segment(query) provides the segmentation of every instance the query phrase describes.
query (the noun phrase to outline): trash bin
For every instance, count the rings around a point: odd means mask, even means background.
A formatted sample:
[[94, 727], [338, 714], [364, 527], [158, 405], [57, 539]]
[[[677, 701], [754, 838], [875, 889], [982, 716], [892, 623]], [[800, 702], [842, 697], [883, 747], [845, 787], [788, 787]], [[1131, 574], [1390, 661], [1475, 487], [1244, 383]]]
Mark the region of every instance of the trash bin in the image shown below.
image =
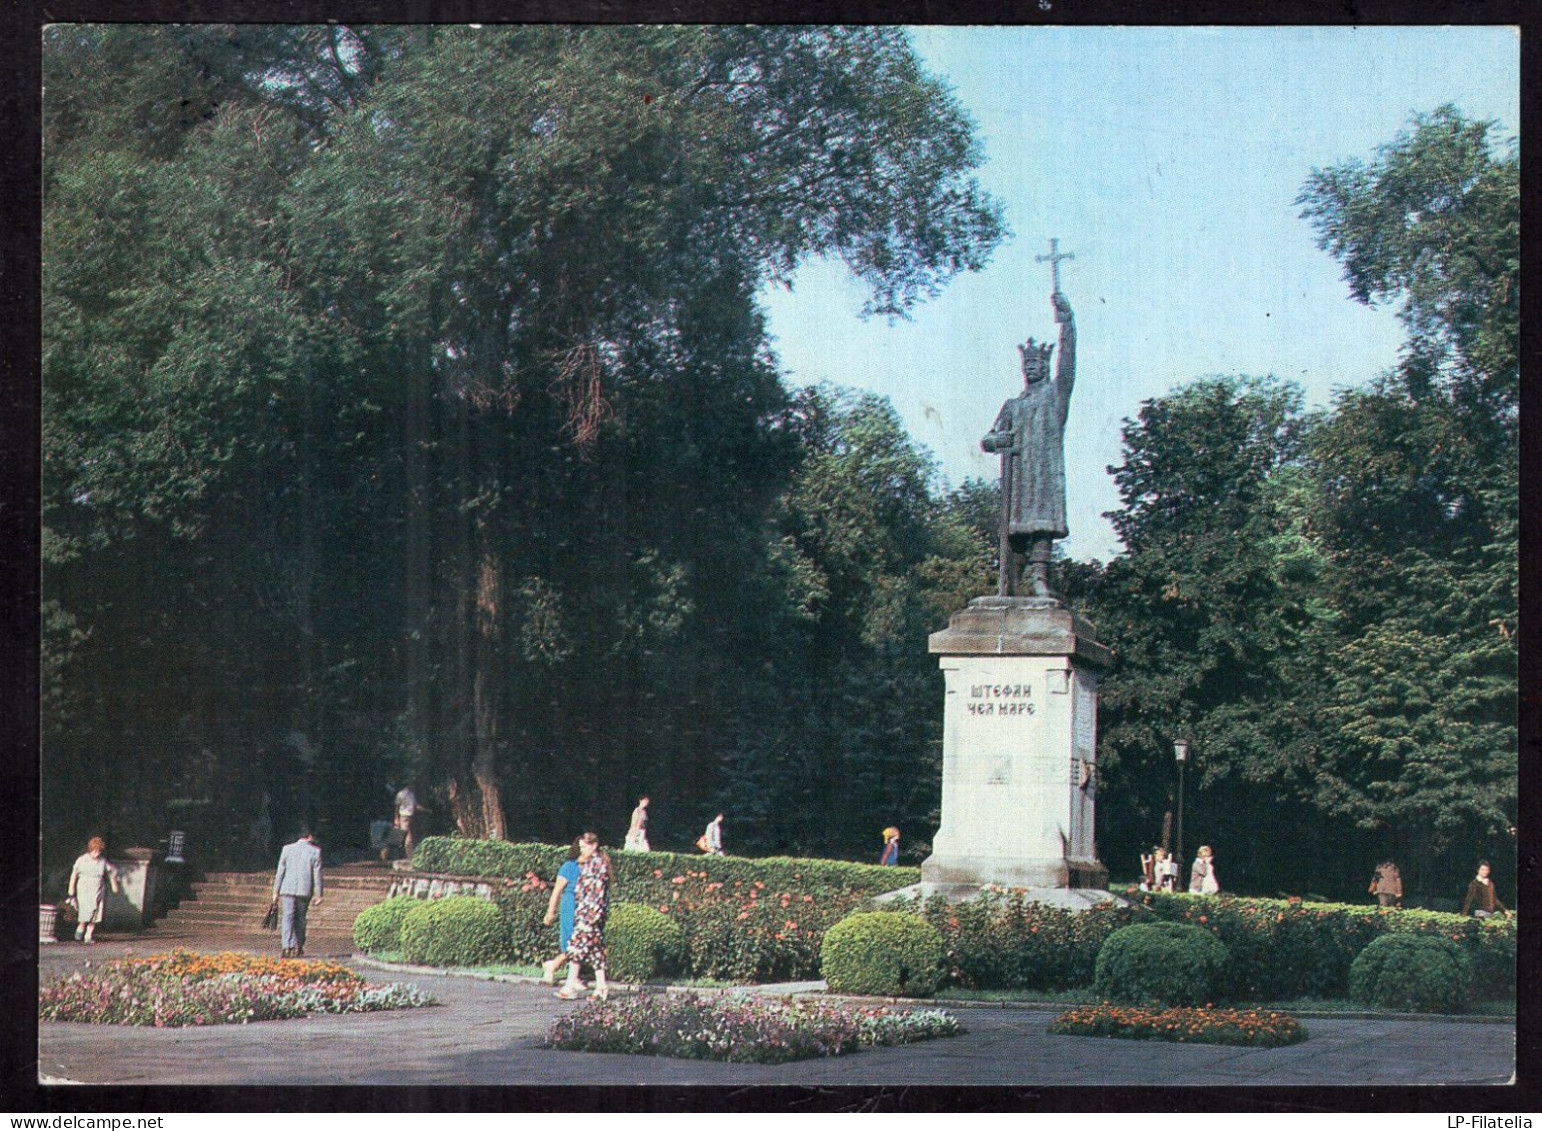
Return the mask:
[[57, 940], [58, 909], [56, 905], [41, 904], [39, 910], [39, 943], [44, 944], [54, 944]]

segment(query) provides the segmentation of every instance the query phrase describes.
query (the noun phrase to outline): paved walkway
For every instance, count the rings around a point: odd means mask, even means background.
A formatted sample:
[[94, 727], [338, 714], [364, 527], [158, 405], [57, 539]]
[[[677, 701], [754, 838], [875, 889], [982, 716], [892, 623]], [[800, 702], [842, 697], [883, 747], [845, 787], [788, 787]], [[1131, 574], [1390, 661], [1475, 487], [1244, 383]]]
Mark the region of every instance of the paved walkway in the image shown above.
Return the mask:
[[[533, 981], [497, 981], [390, 971], [348, 958], [370, 981], [407, 981], [435, 996], [436, 1007], [361, 1015], [318, 1015], [297, 1020], [202, 1028], [162, 1029], [51, 1023], [40, 1024], [38, 1070], [44, 1083], [199, 1085], [687, 1084], [1072, 1086], [1077, 1085], [1324, 1085], [1501, 1084], [1510, 1080], [1515, 1052], [1513, 1024], [1479, 1020], [1307, 1019], [1308, 1041], [1285, 1049], [1250, 1049], [1054, 1036], [1045, 1031], [1054, 1011], [1024, 1006], [948, 1006], [970, 1031], [962, 1037], [772, 1067], [544, 1050], [539, 1044], [553, 1019], [577, 1006], [554, 998], [549, 988]], [[272, 952], [271, 936], [193, 940], [146, 936], [85, 946], [68, 942], [44, 948], [39, 963], [44, 982], [108, 958], [166, 950], [170, 945]], [[309, 955], [346, 954], [346, 941], [311, 940]]]

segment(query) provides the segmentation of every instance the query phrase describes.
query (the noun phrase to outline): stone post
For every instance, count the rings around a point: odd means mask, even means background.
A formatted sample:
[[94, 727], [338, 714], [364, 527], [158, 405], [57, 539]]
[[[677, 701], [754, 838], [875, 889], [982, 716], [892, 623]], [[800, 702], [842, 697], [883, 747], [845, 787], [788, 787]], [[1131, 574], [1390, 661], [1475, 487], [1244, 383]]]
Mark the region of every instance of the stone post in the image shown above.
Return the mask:
[[104, 926], [110, 928], [139, 929], [152, 924], [159, 869], [155, 851], [145, 847], [130, 847], [112, 861], [118, 870], [119, 892], [114, 893], [109, 889], [104, 917]]

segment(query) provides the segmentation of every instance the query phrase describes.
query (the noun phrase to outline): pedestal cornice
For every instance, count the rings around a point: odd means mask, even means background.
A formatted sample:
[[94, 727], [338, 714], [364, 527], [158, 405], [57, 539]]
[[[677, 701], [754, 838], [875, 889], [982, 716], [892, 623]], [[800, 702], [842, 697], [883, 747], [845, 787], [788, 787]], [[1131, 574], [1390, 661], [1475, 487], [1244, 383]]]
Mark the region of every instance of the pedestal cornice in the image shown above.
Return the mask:
[[1052, 598], [986, 596], [972, 600], [967, 607], [952, 614], [948, 628], [929, 635], [929, 652], [941, 655], [1067, 655], [1088, 666], [1104, 669], [1112, 664], [1112, 650], [1099, 642], [1091, 625]]

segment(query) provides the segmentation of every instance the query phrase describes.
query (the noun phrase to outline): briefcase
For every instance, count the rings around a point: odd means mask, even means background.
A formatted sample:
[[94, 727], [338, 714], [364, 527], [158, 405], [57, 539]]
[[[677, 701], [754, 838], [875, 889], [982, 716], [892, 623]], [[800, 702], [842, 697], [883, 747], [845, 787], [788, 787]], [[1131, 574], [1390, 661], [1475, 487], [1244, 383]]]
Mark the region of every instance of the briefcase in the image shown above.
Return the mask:
[[276, 902], [270, 904], [262, 920], [261, 925], [262, 929], [269, 931], [276, 930], [278, 926], [278, 908]]

